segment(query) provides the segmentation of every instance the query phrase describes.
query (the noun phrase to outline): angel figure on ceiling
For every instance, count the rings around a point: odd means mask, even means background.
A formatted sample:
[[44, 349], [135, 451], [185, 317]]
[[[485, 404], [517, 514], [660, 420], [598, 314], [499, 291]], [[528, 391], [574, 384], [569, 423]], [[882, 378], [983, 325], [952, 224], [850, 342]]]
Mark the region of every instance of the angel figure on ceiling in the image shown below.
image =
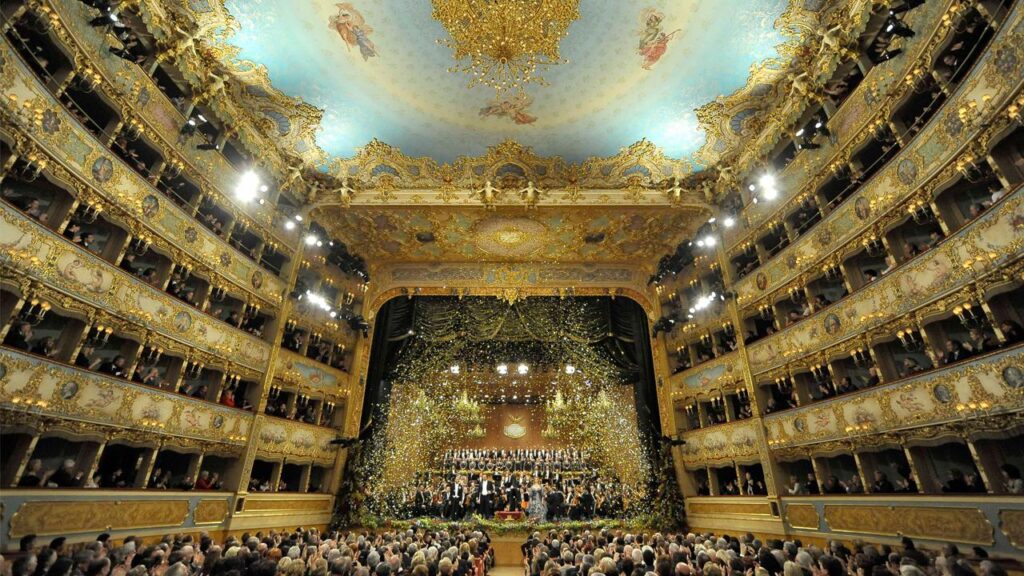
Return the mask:
[[511, 97], [498, 98], [479, 110], [479, 115], [483, 117], [495, 116], [508, 118], [516, 124], [521, 125], [531, 124], [537, 120], [537, 117], [527, 113], [525, 109], [532, 104], [533, 99], [523, 92], [519, 92], [515, 96]]
[[364, 18], [360, 12], [354, 8], [352, 4], [348, 2], [335, 4], [339, 11], [330, 17], [329, 27], [335, 30], [345, 43], [349, 50], [357, 46], [365, 62], [378, 55], [374, 43], [368, 38], [373, 32], [373, 28], [367, 25]]
[[640, 18], [644, 28], [639, 31], [640, 39], [638, 50], [638, 54], [643, 56], [642, 68], [649, 71], [653, 65], [658, 62], [667, 50], [668, 44], [677, 33], [681, 32], [681, 28], [668, 33], [664, 32], [662, 26], [665, 14], [653, 8], [649, 8], [641, 11]]

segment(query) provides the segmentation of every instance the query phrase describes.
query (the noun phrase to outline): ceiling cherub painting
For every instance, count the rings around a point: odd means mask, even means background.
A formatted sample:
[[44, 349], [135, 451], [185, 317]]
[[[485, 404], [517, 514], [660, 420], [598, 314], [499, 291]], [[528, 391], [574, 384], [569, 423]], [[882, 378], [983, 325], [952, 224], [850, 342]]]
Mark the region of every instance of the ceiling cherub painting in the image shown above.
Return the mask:
[[537, 117], [526, 112], [526, 108], [532, 104], [533, 99], [525, 93], [519, 93], [510, 98], [498, 98], [479, 110], [480, 117], [494, 116], [507, 118], [520, 125], [531, 124], [537, 120]]
[[677, 29], [669, 33], [665, 33], [663, 27], [664, 13], [652, 8], [641, 11], [640, 18], [643, 28], [639, 31], [640, 39], [638, 52], [643, 58], [642, 68], [649, 71], [652, 66], [660, 60], [667, 50], [668, 44], [681, 29]]
[[330, 17], [329, 27], [337, 31], [349, 50], [356, 47], [365, 61], [377, 56], [376, 47], [369, 37], [373, 32], [373, 28], [367, 25], [363, 16], [350, 2], [336, 4], [338, 12]]

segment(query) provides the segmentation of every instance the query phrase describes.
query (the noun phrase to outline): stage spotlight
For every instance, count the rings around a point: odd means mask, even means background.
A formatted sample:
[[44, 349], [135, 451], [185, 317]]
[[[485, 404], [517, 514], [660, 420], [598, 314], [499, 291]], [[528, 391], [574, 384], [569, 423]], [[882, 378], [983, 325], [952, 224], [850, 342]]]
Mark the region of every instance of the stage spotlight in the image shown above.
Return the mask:
[[311, 246], [317, 243], [318, 239], [315, 235], [311, 234], [308, 234], [305, 239], [305, 243], [310, 246]]
[[733, 217], [729, 216], [723, 220], [723, 224], [725, 228], [730, 228], [735, 225], [735, 220]]
[[528, 365], [524, 363], [520, 363], [517, 368], [517, 370], [518, 374], [523, 375], [527, 374], [529, 370], [529, 369]]
[[576, 370], [575, 366], [571, 364], [567, 364], [564, 369], [566, 374], [570, 375], [575, 374]]
[[284, 225], [287, 231], [288, 230], [293, 230], [296, 226], [294, 222], [290, 220], [287, 220]]
[[704, 245], [708, 247], [712, 247], [716, 245], [716, 240], [714, 236], [710, 235], [708, 235], [703, 239]]
[[775, 187], [776, 183], [775, 177], [769, 173], [764, 173], [759, 179], [759, 185], [762, 189], [773, 188]]
[[499, 364], [496, 368], [497, 372], [502, 375], [506, 375], [508, 372], [508, 367], [506, 364], [502, 363], [503, 364]]
[[777, 198], [778, 194], [777, 190], [773, 188], [767, 188], [763, 190], [762, 195], [766, 200], [773, 200]]

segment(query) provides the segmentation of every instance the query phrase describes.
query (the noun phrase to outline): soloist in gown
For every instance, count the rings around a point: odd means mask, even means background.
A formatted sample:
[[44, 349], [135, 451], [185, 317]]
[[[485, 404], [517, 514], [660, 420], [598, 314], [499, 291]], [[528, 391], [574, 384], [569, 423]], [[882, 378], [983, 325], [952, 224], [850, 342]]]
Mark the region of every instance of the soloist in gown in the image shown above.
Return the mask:
[[547, 509], [543, 487], [536, 485], [529, 487], [529, 501], [527, 511], [529, 519], [541, 522], [545, 521], [546, 517]]

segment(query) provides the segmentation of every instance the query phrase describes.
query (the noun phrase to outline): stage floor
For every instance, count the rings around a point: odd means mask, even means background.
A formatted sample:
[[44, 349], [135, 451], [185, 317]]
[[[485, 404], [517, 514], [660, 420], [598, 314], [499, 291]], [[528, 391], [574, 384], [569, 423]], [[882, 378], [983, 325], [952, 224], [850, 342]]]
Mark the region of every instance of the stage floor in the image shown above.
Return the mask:
[[513, 566], [496, 565], [493, 569], [488, 572], [488, 576], [523, 576], [524, 572], [521, 566], [517, 567]]

